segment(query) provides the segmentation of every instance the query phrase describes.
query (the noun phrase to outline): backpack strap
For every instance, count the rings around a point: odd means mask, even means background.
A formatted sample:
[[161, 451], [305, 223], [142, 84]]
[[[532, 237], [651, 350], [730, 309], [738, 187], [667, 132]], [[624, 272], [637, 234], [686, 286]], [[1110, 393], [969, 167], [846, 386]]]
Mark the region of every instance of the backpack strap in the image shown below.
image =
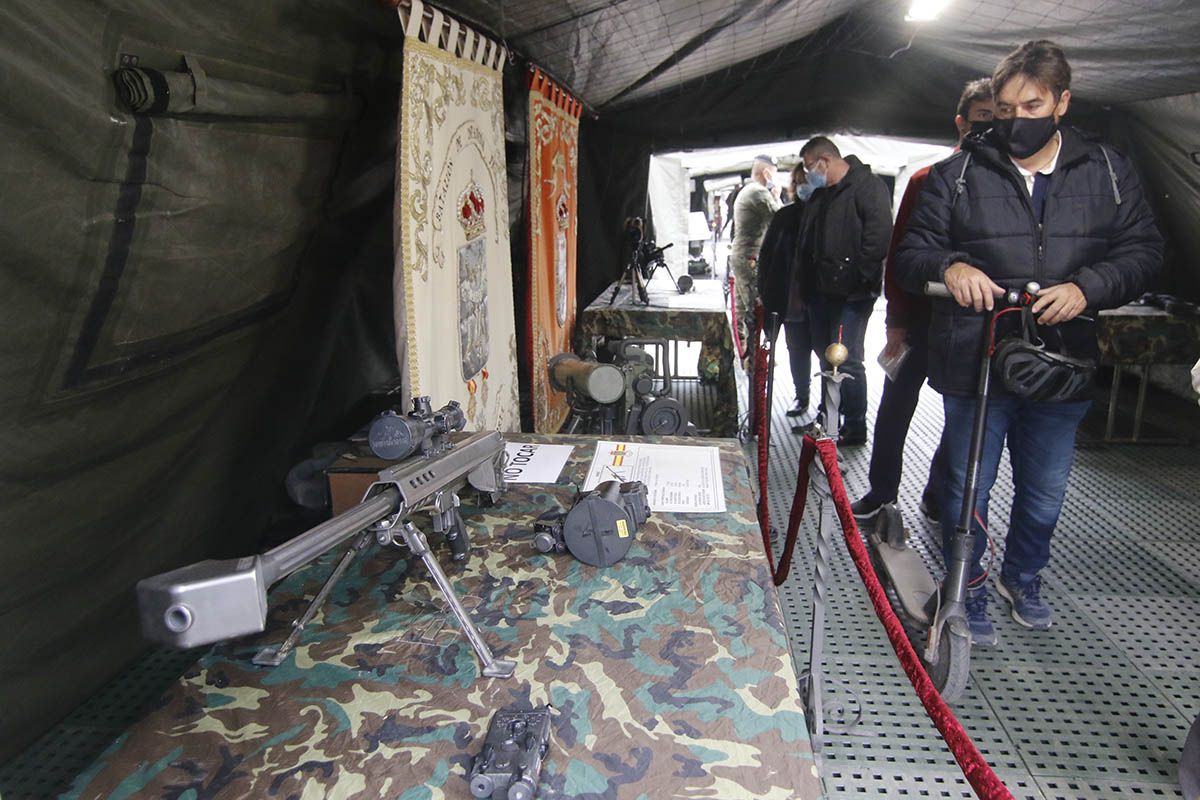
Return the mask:
[[952, 204], [956, 204], [959, 198], [965, 191], [966, 187], [965, 174], [970, 163], [971, 155], [970, 151], [964, 151], [964, 159], [961, 171], [958, 177], [955, 181], [955, 192]]

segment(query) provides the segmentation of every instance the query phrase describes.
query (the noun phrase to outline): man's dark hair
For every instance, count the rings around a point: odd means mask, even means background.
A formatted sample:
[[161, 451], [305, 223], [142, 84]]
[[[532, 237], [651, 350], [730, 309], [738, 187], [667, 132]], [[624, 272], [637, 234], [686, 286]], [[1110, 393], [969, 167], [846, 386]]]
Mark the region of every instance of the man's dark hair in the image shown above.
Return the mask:
[[811, 155], [815, 157], [829, 156], [835, 158], [841, 158], [840, 152], [836, 145], [828, 138], [824, 136], [818, 136], [812, 138], [801, 148], [800, 153], [801, 158]]
[[1071, 69], [1063, 51], [1059, 46], [1048, 40], [1038, 40], [1027, 42], [1004, 58], [995, 69], [992, 78], [992, 85], [994, 93], [998, 94], [1008, 82], [1019, 75], [1025, 76], [1051, 91], [1056, 97], [1060, 97], [1070, 87]]
[[985, 77], [970, 81], [965, 86], [959, 101], [956, 114], [966, 120], [973, 104], [979, 102], [986, 102], [992, 100], [992, 89], [991, 79]]

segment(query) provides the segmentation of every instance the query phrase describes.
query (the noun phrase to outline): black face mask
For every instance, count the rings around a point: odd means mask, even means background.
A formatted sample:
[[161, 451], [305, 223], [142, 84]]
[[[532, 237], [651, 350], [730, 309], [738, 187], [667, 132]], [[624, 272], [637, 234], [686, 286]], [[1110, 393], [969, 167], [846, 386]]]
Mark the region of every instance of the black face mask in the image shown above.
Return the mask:
[[970, 134], [980, 134], [984, 133], [993, 127], [994, 123], [992, 120], [978, 120], [970, 122]]
[[1034, 118], [1019, 118], [997, 119], [992, 124], [1000, 148], [1018, 159], [1028, 158], [1042, 149], [1056, 133], [1059, 125], [1053, 116]]

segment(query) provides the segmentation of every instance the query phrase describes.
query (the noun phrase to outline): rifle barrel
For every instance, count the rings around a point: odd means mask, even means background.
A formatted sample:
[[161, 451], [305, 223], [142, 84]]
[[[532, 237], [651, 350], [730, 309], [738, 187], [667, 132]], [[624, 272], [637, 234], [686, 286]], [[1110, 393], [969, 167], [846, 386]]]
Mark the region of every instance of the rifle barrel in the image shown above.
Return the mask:
[[282, 544], [263, 554], [260, 559], [264, 580], [269, 586], [365, 528], [396, 511], [401, 496], [395, 487], [390, 487], [308, 531], [300, 536]]

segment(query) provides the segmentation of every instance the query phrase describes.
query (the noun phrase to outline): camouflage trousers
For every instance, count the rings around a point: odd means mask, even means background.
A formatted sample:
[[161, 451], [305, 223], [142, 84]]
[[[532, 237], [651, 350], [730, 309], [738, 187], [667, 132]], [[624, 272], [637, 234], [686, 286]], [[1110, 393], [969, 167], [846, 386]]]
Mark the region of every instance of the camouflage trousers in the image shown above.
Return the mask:
[[754, 329], [754, 312], [757, 296], [757, 262], [755, 258], [734, 253], [731, 257], [731, 266], [735, 279], [735, 298], [738, 334], [742, 343], [744, 353], [751, 351], [754, 345], [751, 339]]

